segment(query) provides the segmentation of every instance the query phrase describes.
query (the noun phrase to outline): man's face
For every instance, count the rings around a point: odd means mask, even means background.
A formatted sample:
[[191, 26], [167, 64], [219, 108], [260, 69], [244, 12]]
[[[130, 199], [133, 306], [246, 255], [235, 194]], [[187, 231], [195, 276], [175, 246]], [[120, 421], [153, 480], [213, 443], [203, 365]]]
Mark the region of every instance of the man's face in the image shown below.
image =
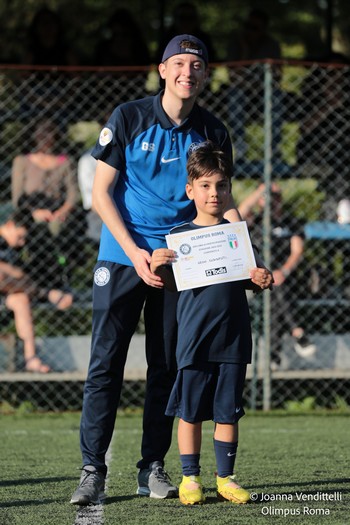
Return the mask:
[[203, 60], [197, 56], [188, 53], [175, 55], [159, 65], [159, 71], [161, 78], [165, 80], [166, 85], [165, 90], [181, 100], [195, 99], [199, 95], [203, 89], [208, 75], [206, 66]]
[[28, 231], [27, 230], [24, 226], [18, 226], [12, 222], [10, 222], [8, 230], [7, 241], [9, 245], [10, 246], [14, 248], [20, 247], [24, 246], [24, 245], [26, 241]]

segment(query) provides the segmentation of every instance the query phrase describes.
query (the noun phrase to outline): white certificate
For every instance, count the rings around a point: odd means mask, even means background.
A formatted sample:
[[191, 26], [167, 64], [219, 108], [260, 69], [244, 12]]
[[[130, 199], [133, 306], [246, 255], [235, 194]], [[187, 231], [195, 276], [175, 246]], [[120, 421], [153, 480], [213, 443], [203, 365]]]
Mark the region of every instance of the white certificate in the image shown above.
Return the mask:
[[176, 252], [176, 260], [172, 265], [177, 288], [180, 291], [219, 283], [249, 279], [250, 270], [256, 266], [253, 250], [246, 222], [241, 221], [196, 229], [166, 236], [167, 247]]

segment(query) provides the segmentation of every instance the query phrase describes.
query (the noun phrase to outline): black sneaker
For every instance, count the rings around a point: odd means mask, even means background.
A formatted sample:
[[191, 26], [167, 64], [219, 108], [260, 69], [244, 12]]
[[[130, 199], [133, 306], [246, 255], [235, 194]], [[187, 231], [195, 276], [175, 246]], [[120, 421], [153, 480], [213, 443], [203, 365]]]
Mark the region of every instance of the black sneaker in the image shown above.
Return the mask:
[[163, 467], [161, 461], [156, 461], [151, 463], [148, 469], [140, 469], [138, 476], [138, 484], [137, 495], [146, 496], [157, 499], [174, 498], [178, 496], [178, 488], [172, 484], [169, 476]]
[[104, 491], [105, 485], [105, 476], [100, 472], [98, 472], [94, 466], [88, 465], [83, 467], [79, 485], [72, 497], [70, 501], [71, 504], [79, 505], [83, 506], [100, 504], [105, 497]]
[[310, 357], [315, 354], [317, 348], [315, 344], [311, 343], [307, 335], [303, 334], [302, 336], [294, 338], [295, 342], [294, 344], [294, 348], [297, 354], [302, 357]]

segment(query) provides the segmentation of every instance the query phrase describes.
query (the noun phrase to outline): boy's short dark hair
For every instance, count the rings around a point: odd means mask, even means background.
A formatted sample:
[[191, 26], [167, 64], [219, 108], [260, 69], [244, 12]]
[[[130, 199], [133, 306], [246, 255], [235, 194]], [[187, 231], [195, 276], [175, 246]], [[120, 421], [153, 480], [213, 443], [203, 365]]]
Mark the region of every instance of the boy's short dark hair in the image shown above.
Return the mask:
[[28, 207], [19, 207], [12, 212], [8, 220], [13, 222], [17, 227], [24, 227], [29, 230], [32, 227], [33, 223], [33, 219], [31, 211]]
[[220, 148], [220, 147], [211, 141], [207, 141], [200, 144], [190, 155], [187, 162], [188, 183], [189, 183], [205, 175], [210, 175], [219, 172], [229, 180], [229, 183], [233, 176], [233, 166], [232, 162], [229, 158]]

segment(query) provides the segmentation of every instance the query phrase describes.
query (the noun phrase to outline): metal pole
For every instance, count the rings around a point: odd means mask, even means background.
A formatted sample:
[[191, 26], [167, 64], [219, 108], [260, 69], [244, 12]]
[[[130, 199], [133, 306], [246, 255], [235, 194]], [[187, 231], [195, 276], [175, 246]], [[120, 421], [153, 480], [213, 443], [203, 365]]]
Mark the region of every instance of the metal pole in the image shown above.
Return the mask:
[[[271, 248], [270, 243], [271, 221], [271, 193], [272, 159], [272, 84], [273, 80], [272, 73], [272, 65], [268, 62], [264, 64], [264, 172], [265, 194], [265, 202], [263, 218], [263, 236], [264, 240], [263, 249], [263, 254], [265, 265], [271, 269]], [[271, 351], [270, 347], [271, 343], [271, 333], [270, 329], [271, 321], [271, 296], [269, 291], [263, 293], [263, 328], [264, 350], [263, 390], [263, 410], [268, 411], [271, 407], [271, 372], [270, 363]]]

